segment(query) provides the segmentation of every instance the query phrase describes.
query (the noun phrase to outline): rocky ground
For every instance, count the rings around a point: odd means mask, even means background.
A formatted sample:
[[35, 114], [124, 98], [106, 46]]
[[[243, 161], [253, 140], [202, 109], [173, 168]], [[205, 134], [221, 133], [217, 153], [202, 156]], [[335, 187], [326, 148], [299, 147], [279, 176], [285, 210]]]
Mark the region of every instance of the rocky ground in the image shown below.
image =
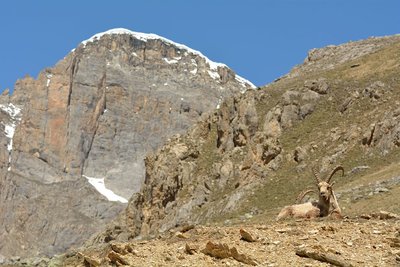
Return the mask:
[[[363, 187], [355, 185], [336, 192], [341, 196], [339, 201], [344, 209], [345, 219], [335, 220], [328, 218], [313, 220], [288, 220], [275, 222], [274, 217], [279, 211], [250, 212], [236, 218], [217, 223], [208, 223], [204, 225], [184, 225], [148, 238], [124, 242], [112, 241], [106, 244], [96, 244], [73, 250], [63, 255], [54, 257], [52, 259], [42, 258], [20, 259], [16, 257], [0, 266], [32, 266], [37, 267], [54, 266], [245, 266], [249, 265], [270, 266], [400, 266], [400, 216], [390, 212], [373, 212], [385, 206], [390, 210], [396, 210], [393, 200], [398, 193], [397, 176], [377, 182], [365, 183]], [[364, 176], [365, 181], [374, 177]], [[375, 201], [382, 205], [374, 205]]]
[[230, 226], [198, 226], [188, 225], [168, 231], [156, 238], [148, 240], [138, 240], [126, 243], [112, 242], [100, 248], [89, 248], [72, 252], [61, 258], [55, 258], [51, 261], [37, 260], [35, 264], [31, 261], [29, 264], [20, 262], [20, 266], [27, 266], [31, 265], [40, 266], [245, 266], [249, 265], [268, 266], [400, 266], [400, 217], [392, 213], [384, 212], [378, 212], [340, 220], [323, 219], [317, 220], [290, 220], [282, 222], [274, 222], [262, 224], [246, 224]]

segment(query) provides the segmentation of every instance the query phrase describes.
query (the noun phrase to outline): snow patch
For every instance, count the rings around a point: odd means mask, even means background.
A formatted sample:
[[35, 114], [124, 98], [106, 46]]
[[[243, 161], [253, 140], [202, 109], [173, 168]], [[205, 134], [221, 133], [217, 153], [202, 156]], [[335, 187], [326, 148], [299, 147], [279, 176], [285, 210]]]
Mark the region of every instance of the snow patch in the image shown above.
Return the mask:
[[7, 146], [8, 151], [12, 151], [13, 139], [13, 138], [15, 131], [16, 125], [13, 123], [9, 124], [5, 124], [5, 135], [10, 139]]
[[178, 61], [182, 58], [178, 57], [180, 58], [175, 58], [171, 60], [170, 60], [167, 58], [163, 58], [164, 61], [168, 64], [174, 64], [178, 63]]
[[4, 111], [9, 114], [12, 120], [21, 120], [21, 118], [19, 117], [21, 110], [21, 108], [15, 106], [14, 104], [10, 103], [6, 106], [7, 105], [1, 105], [0, 103], [0, 109]]
[[252, 89], [256, 89], [257, 87], [249, 81], [238, 75], [235, 75], [235, 80], [239, 82], [242, 86], [242, 87], [246, 88], [246, 86], [248, 86], [249, 86], [249, 84]]
[[87, 179], [90, 184], [101, 194], [106, 197], [109, 201], [118, 201], [122, 203], [126, 203], [129, 201], [128, 200], [116, 194], [111, 190], [106, 188], [105, 185], [104, 178], [98, 178], [90, 177], [83, 175], [82, 176]]
[[52, 74], [47, 74], [46, 76], [47, 78], [46, 87], [49, 87], [51, 79], [53, 76]]
[[197, 67], [198, 66], [196, 61], [195, 59], [191, 59], [191, 63], [194, 67], [194, 69], [189, 72], [192, 73], [194, 75], [196, 75], [198, 70]]
[[207, 71], [211, 78], [216, 79], [220, 79], [220, 76], [217, 72], [208, 70], [209, 71]]
[[[167, 44], [175, 46], [181, 50], [185, 50], [184, 55], [185, 57], [189, 54], [203, 58], [209, 66], [211, 71], [208, 71], [208, 74], [214, 79], [220, 79], [219, 74], [215, 71], [217, 71], [218, 67], [224, 67], [228, 68], [226, 64], [214, 62], [205, 56], [199, 51], [190, 48], [185, 45], [181, 44], [155, 34], [147, 33], [135, 32], [127, 29], [121, 28], [110, 29], [110, 30], [93, 35], [92, 37], [80, 43], [85, 47], [87, 44], [98, 40], [105, 35], [122, 34], [130, 35], [139, 40], [146, 42], [149, 40], [160, 40]], [[255, 90], [256, 86], [247, 80], [237, 75], [236, 76], [236, 80], [240, 82], [245, 86], [249, 86]], [[177, 59], [172, 59], [174, 60], [169, 60], [170, 64], [174, 64]], [[168, 60], [165, 57], [164, 60]]]
[[5, 126], [4, 132], [6, 136], [9, 140], [7, 145], [7, 149], [9, 153], [8, 163], [9, 163], [8, 171], [12, 170], [11, 169], [10, 165], [11, 161], [11, 154], [13, 146], [13, 138], [15, 131], [16, 127], [20, 121], [21, 119], [21, 109], [10, 102], [8, 105], [0, 105], [0, 109], [9, 114], [10, 118], [10, 123], [5, 124], [4, 122], [0, 122]]
[[222, 96], [220, 96], [220, 98], [218, 100], [217, 104], [216, 109], [220, 109], [220, 106], [223, 100]]

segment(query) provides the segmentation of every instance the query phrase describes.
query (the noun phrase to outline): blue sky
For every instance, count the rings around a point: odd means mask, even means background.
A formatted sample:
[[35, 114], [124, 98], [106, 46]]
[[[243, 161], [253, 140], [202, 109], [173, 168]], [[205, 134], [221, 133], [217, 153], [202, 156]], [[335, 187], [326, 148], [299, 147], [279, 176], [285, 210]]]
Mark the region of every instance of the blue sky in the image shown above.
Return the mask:
[[87, 1], [81, 0], [58, 1], [40, 0], [5, 0], [0, 2], [0, 92], [7, 88], [12, 89], [16, 80], [28, 74], [35, 78], [42, 69], [52, 66], [82, 41], [97, 33], [113, 28], [125, 28], [135, 31], [157, 34], [200, 51], [213, 61], [225, 63], [240, 75], [259, 86], [267, 84], [287, 72], [295, 65], [301, 63], [310, 49], [362, 39], [372, 36], [392, 35], [400, 32], [400, 0], [200, 0], [141, 0]]

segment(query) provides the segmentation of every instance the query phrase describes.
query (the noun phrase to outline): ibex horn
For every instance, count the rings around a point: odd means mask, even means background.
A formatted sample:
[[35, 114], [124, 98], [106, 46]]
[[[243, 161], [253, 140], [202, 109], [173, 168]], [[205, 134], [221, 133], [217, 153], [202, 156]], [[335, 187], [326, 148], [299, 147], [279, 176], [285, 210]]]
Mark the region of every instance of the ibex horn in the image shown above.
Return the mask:
[[317, 182], [318, 185], [321, 181], [322, 181], [318, 173], [314, 167], [313, 166], [312, 170]]
[[302, 201], [305, 196], [310, 193], [315, 193], [315, 190], [311, 189], [308, 189], [300, 193], [296, 199], [296, 202], [294, 203], [298, 204]]
[[341, 170], [342, 172], [342, 176], [344, 176], [344, 170], [342, 166], [338, 166], [334, 168], [331, 173], [326, 182], [329, 183], [330, 183], [330, 181], [333, 176], [337, 171]]

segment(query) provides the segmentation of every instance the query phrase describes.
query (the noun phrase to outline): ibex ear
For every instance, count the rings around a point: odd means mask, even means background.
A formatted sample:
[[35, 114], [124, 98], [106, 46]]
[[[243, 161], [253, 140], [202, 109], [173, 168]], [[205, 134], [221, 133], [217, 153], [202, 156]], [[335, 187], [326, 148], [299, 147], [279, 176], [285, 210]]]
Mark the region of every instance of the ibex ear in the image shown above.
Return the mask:
[[334, 182], [330, 183], [330, 187], [334, 187], [332, 186], [337, 182], [333, 181]]

